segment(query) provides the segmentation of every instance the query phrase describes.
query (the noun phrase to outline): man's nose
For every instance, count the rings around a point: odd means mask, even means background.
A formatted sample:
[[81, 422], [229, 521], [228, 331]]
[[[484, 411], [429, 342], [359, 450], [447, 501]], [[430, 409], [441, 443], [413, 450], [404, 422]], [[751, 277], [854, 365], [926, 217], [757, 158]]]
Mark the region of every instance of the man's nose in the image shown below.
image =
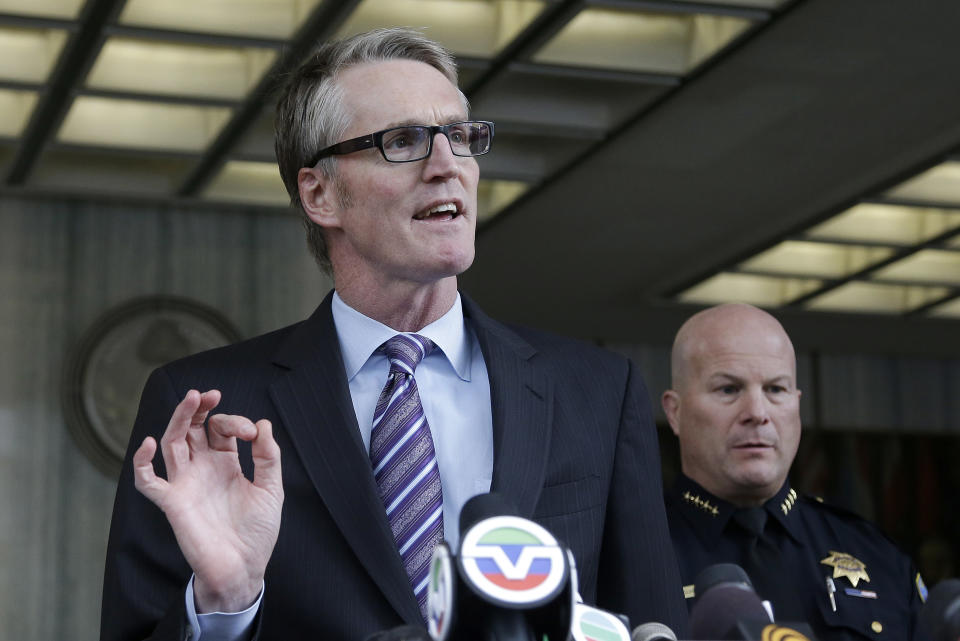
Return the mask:
[[769, 403], [762, 389], [747, 389], [743, 397], [742, 420], [743, 422], [761, 425], [769, 422]]
[[447, 136], [442, 132], [437, 132], [433, 139], [431, 152], [425, 163], [424, 171], [428, 179], [437, 176], [449, 177], [458, 174], [460, 169], [459, 158], [453, 153], [452, 145]]

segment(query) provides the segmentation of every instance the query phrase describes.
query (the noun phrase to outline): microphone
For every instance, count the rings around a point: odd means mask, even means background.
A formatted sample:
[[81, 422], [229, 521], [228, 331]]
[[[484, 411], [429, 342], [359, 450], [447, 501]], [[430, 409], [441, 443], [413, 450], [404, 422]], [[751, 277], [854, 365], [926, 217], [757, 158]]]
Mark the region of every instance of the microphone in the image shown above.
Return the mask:
[[747, 621], [770, 623], [771, 619], [758, 596], [750, 587], [733, 583], [721, 583], [700, 594], [690, 613], [689, 625], [692, 639], [699, 640], [748, 639], [740, 630], [740, 623]]
[[631, 635], [631, 641], [677, 641], [677, 637], [670, 627], [658, 622], [648, 622], [635, 627]]
[[718, 563], [704, 568], [696, 577], [694, 581], [694, 592], [696, 597], [702, 594], [711, 588], [717, 585], [726, 583], [733, 584], [741, 584], [752, 590], [753, 586], [752, 582], [744, 569], [738, 565], [731, 563]]
[[624, 622], [625, 617], [578, 602], [574, 606], [574, 612], [569, 637], [570, 641], [630, 641], [631, 637], [628, 628], [629, 622]]
[[960, 579], [948, 579], [940, 582], [932, 589], [920, 615], [922, 625], [934, 641], [960, 641]]
[[534, 522], [517, 516], [517, 510], [497, 493], [474, 496], [462, 508], [460, 518], [461, 542], [456, 556], [444, 541], [434, 549], [429, 578], [427, 627], [434, 641], [526, 641], [547, 639], [554, 641], [566, 639], [570, 629], [576, 591], [574, 573], [568, 551], [546, 530]]
[[422, 626], [408, 625], [403, 625], [384, 631], [378, 632], [366, 637], [365, 641], [431, 641], [427, 632]]
[[807, 623], [787, 623], [775, 622], [770, 611], [754, 590], [746, 572], [736, 564], [718, 564], [706, 568], [696, 577], [694, 590], [697, 599], [690, 612], [689, 622], [692, 640], [724, 640], [757, 641], [769, 639], [777, 639], [795, 641], [815, 641], [815, 636]]

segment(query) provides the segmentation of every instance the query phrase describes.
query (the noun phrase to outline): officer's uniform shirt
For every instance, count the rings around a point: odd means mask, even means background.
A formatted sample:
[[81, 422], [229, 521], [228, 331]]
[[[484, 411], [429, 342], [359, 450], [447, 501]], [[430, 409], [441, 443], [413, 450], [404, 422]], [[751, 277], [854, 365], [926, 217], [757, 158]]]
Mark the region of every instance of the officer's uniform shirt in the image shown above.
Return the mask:
[[[761, 598], [771, 600], [777, 622], [807, 622], [820, 641], [884, 640], [907, 641], [923, 638], [916, 630], [919, 610], [926, 597], [926, 588], [910, 560], [874, 525], [847, 511], [827, 505], [812, 497], [800, 496], [787, 484], [763, 506], [768, 518], [763, 536], [780, 551], [779, 558], [751, 577]], [[742, 529], [734, 520], [735, 506], [711, 494], [683, 474], [666, 495], [667, 514], [688, 605], [694, 603], [693, 582], [698, 573], [707, 566], [719, 563], [735, 563], [747, 568], [750, 564], [742, 540]], [[828, 590], [828, 577], [835, 588], [832, 601]], [[767, 595], [759, 588], [768, 584]]]

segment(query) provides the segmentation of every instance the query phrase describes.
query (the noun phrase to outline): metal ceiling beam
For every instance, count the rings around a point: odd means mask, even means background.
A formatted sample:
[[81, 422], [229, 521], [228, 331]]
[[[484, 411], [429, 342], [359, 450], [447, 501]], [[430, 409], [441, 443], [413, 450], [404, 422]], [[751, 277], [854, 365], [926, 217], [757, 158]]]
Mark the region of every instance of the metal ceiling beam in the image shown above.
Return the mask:
[[11, 164], [6, 179], [7, 185], [23, 185], [44, 149], [62, 121], [71, 102], [72, 93], [85, 77], [102, 46], [104, 27], [114, 19], [126, 0], [89, 0], [79, 17], [79, 29], [70, 36], [60, 55], [57, 63], [51, 74], [45, 90], [41, 92], [38, 102], [24, 131], [19, 149]]
[[569, 22], [583, 8], [583, 0], [565, 0], [547, 7], [508, 45], [493, 58], [486, 70], [482, 73], [468, 86], [464, 88], [464, 93], [471, 101], [494, 79], [511, 64], [517, 61], [524, 61], [535, 52]]
[[319, 5], [303, 24], [288, 46], [264, 75], [203, 155], [195, 168], [187, 177], [178, 191], [180, 197], [194, 196], [203, 190], [223, 164], [228, 154], [240, 138], [257, 119], [264, 105], [269, 103], [278, 87], [278, 79], [296, 68], [319, 43], [329, 38], [356, 7], [360, 0], [330, 0]]

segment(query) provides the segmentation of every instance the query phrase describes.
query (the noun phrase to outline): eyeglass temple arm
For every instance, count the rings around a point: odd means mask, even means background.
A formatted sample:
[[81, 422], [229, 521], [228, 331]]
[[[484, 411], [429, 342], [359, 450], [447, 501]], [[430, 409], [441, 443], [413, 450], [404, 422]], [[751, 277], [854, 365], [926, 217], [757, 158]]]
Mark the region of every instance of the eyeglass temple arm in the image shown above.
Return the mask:
[[372, 134], [348, 140], [342, 142], [331, 146], [319, 152], [312, 160], [309, 166], [313, 166], [322, 159], [331, 155], [342, 155], [369, 148], [375, 146], [374, 135]]

